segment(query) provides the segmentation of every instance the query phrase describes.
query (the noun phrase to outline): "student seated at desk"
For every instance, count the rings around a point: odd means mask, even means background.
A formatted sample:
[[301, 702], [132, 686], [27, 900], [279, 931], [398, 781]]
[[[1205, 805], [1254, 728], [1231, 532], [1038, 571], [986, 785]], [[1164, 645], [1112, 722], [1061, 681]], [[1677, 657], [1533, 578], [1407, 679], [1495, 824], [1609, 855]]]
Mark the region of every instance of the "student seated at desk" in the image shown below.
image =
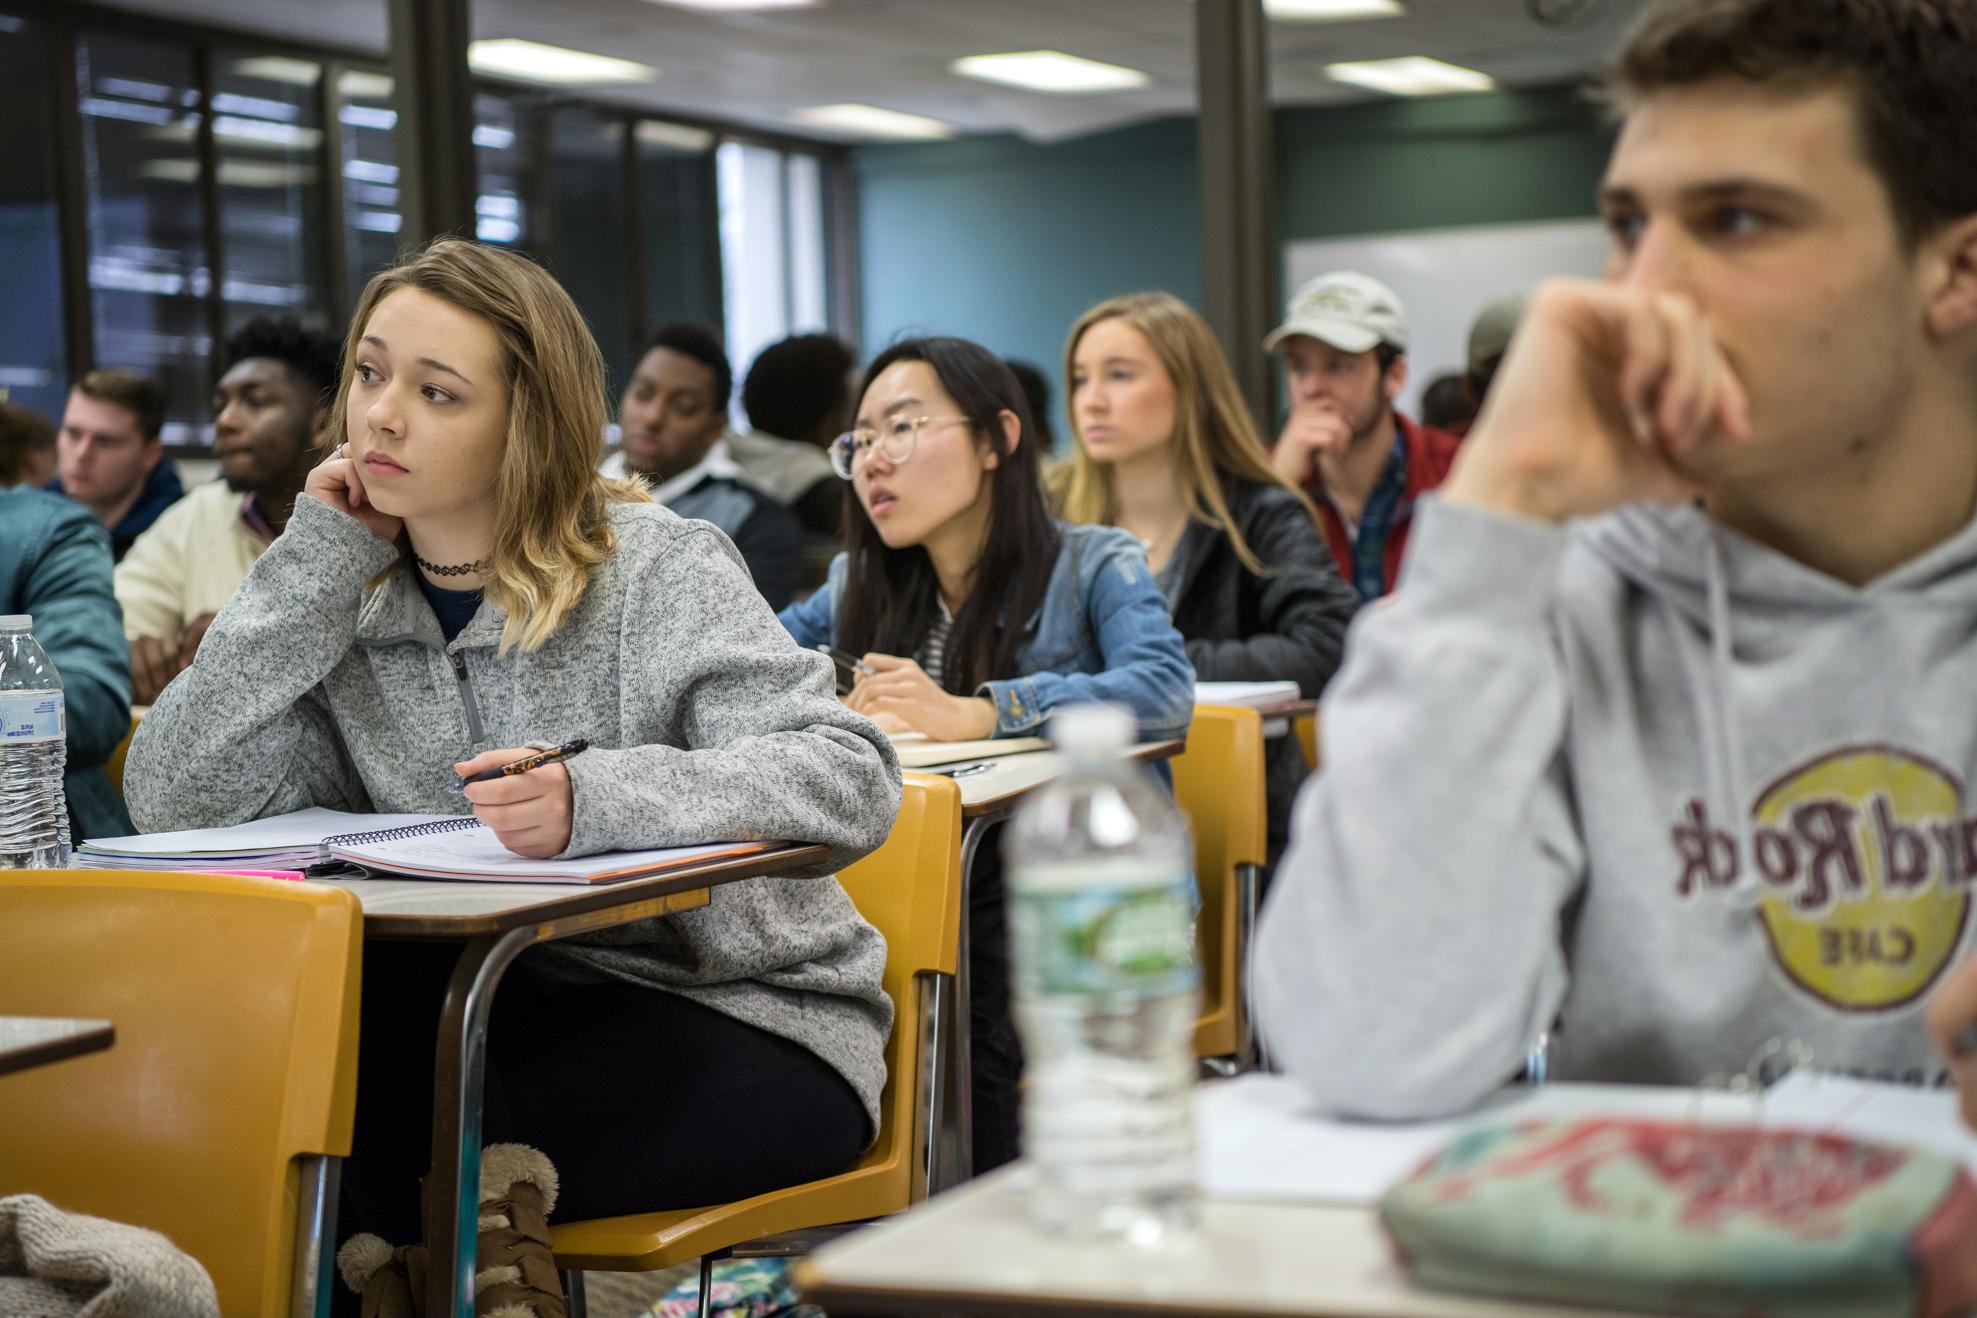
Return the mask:
[[[1219, 346], [1205, 322], [1180, 299], [1157, 291], [1109, 299], [1084, 314], [1069, 335], [1065, 367], [1075, 451], [1051, 474], [1059, 509], [1070, 521], [1118, 525], [1140, 539], [1200, 681], [1294, 679], [1304, 697], [1317, 698], [1339, 664], [1345, 631], [1360, 603], [1322, 538], [1313, 505], [1274, 471]], [[1281, 737], [1271, 746], [1268, 768], [1269, 843], [1273, 858], [1288, 838], [1291, 803], [1307, 769], [1295, 738]]]
[[1616, 63], [1612, 89], [1625, 116], [1600, 195], [1612, 238], [1608, 282], [1551, 282], [1533, 299], [1450, 480], [1427, 508], [1396, 597], [1364, 619], [1326, 702], [1323, 773], [1305, 789], [1260, 930], [1255, 979], [1262, 1030], [1274, 1056], [1328, 1109], [1388, 1118], [1444, 1113], [1466, 1107], [1516, 1074], [1529, 1047], [1556, 1023], [1551, 1073], [1565, 1079], [1684, 1084], [1746, 1072], [1772, 1039], [1805, 1045], [1819, 1068], [1914, 1084], [1944, 1083], [1922, 1010], [1969, 952], [1977, 838], [1968, 786], [1977, 772], [1977, 167], [1977, 0], [1665, 0], [1650, 9]]
[[[330, 430], [344, 441], [312, 474], [288, 525], [211, 624], [193, 664], [168, 687], [131, 746], [127, 776], [134, 819], [147, 830], [221, 826], [314, 805], [357, 811], [475, 813], [515, 853], [541, 858], [752, 837], [826, 844], [822, 877], [755, 879], [719, 888], [707, 907], [530, 950], [501, 984], [489, 1027], [485, 1136], [539, 1146], [562, 1173], [557, 1218], [573, 1219], [721, 1202], [844, 1170], [874, 1137], [892, 1007], [881, 986], [885, 946], [829, 873], [881, 844], [898, 809], [899, 769], [885, 737], [833, 697], [829, 663], [788, 640], [725, 537], [594, 471], [605, 406], [602, 358], [571, 298], [534, 263], [498, 248], [444, 239], [369, 283], [352, 325]], [[354, 1151], [343, 1172], [348, 1226], [403, 1244], [419, 1237], [418, 1177], [428, 1168], [434, 1027], [455, 948], [375, 942], [366, 948]], [[454, 793], [461, 776], [520, 757], [527, 743], [583, 737], [594, 748], [565, 762]]]
[[[1119, 529], [1054, 523], [1045, 506], [1023, 393], [1005, 364], [986, 349], [958, 339], [932, 338], [898, 343], [875, 359], [864, 374], [854, 428], [832, 446], [835, 470], [851, 483], [859, 508], [847, 518], [849, 550], [834, 560], [824, 589], [780, 614], [785, 626], [804, 647], [828, 643], [862, 657], [865, 666], [846, 702], [888, 728], [951, 741], [1037, 734], [1057, 705], [1082, 701], [1114, 701], [1134, 711], [1147, 740], [1184, 736], [1191, 717], [1193, 674], [1138, 543]], [[978, 1174], [1015, 1157], [1016, 1085], [1021, 1063], [1010, 1014], [998, 847], [992, 838], [981, 847], [970, 895], [975, 1166]]]

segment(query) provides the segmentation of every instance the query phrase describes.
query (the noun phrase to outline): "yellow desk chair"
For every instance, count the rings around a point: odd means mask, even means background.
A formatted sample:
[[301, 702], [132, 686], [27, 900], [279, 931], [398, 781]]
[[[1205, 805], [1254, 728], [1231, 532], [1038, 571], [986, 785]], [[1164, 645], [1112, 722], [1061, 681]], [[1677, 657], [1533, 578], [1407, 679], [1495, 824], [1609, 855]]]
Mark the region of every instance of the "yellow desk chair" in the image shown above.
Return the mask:
[[1298, 716], [1294, 722], [1294, 728], [1309, 771], [1315, 772], [1319, 767], [1319, 754], [1317, 736], [1317, 712], [1311, 714]]
[[946, 1183], [935, 1144], [950, 1073], [941, 1060], [951, 1041], [961, 910], [960, 842], [962, 829], [959, 789], [950, 778], [908, 773], [895, 827], [882, 847], [838, 875], [859, 911], [884, 935], [888, 949], [883, 984], [897, 1011], [886, 1053], [888, 1078], [881, 1100], [881, 1124], [876, 1143], [855, 1168], [839, 1175], [738, 1201], [699, 1208], [558, 1224], [550, 1236], [574, 1318], [584, 1314], [581, 1271], [653, 1271], [700, 1259], [700, 1314], [706, 1318], [714, 1261], [729, 1256], [773, 1256], [796, 1252], [799, 1233], [860, 1222], [902, 1211]]
[[1267, 850], [1264, 748], [1261, 717], [1256, 710], [1242, 707], [1197, 705], [1184, 752], [1172, 761], [1176, 801], [1191, 823], [1201, 907], [1197, 922], [1197, 946], [1203, 981], [1203, 1007], [1194, 1032], [1195, 1053], [1209, 1071], [1230, 1076], [1255, 1068], [1256, 1054], [1246, 995], [1246, 966]]
[[60, 1208], [157, 1230], [206, 1267], [225, 1315], [312, 1315], [326, 1302], [338, 1159], [349, 1153], [355, 1096], [361, 909], [353, 894], [333, 887], [235, 876], [92, 870], [0, 870], [0, 1013], [106, 1019], [117, 1032], [112, 1048], [0, 1079], [0, 1193], [36, 1193]]
[[130, 728], [115, 748], [105, 765], [105, 770], [113, 788], [120, 799], [124, 797], [124, 768], [132, 739], [143, 716], [142, 712], [133, 711]]

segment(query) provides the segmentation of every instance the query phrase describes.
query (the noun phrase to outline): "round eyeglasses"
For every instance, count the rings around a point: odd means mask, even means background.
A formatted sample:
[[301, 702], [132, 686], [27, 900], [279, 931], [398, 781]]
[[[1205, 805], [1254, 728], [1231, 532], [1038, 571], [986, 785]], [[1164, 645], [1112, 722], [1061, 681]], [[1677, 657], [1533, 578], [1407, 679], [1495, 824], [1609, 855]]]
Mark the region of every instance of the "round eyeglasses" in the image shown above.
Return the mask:
[[948, 417], [889, 418], [880, 428], [861, 427], [840, 435], [828, 446], [832, 468], [842, 479], [849, 480], [854, 477], [860, 457], [875, 449], [892, 465], [902, 464], [912, 457], [922, 428], [932, 425], [969, 422], [970, 418], [958, 416]]

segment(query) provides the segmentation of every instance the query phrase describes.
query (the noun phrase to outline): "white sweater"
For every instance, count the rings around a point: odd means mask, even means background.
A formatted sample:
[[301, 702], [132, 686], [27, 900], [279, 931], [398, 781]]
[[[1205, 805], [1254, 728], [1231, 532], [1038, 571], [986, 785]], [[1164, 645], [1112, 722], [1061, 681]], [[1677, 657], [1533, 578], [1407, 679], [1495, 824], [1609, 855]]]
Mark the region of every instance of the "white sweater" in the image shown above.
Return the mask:
[[133, 545], [115, 571], [115, 593], [123, 611], [126, 637], [176, 637], [186, 625], [201, 614], [217, 612], [244, 579], [267, 545], [243, 521], [241, 513], [247, 495], [230, 490], [223, 480], [198, 486], [165, 511]]

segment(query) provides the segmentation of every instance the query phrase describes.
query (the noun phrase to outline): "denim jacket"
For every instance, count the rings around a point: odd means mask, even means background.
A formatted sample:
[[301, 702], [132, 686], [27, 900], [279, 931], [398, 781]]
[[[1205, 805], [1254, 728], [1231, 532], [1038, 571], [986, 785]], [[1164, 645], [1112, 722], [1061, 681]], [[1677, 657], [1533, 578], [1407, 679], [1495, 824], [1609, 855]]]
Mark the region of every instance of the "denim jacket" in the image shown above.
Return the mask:
[[[1109, 701], [1131, 709], [1139, 720], [1141, 738], [1151, 740], [1184, 737], [1192, 716], [1194, 672], [1139, 544], [1128, 533], [1112, 527], [1057, 523], [1061, 546], [1040, 607], [1025, 625], [1025, 640], [1016, 653], [1020, 676], [984, 683], [977, 693], [994, 701], [997, 720], [995, 737], [1037, 734], [1053, 707], [1066, 703]], [[835, 614], [845, 586], [847, 555], [840, 553], [832, 562], [825, 588], [779, 613], [783, 625], [803, 647], [836, 642]]]

